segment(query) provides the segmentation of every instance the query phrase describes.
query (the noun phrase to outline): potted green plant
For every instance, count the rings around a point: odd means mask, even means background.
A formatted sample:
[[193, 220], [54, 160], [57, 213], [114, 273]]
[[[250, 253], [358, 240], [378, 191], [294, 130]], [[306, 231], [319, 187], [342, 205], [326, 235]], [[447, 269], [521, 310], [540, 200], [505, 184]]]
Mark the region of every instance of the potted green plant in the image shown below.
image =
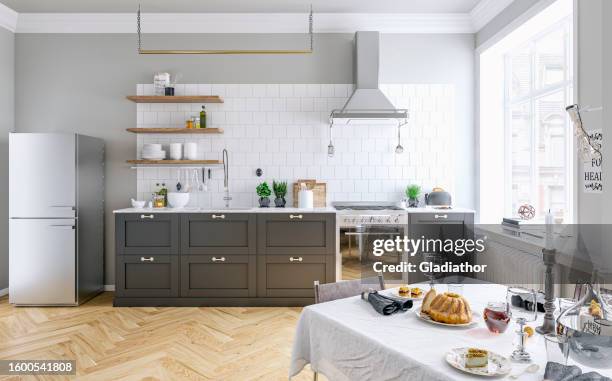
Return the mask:
[[274, 201], [276, 207], [285, 207], [286, 203], [285, 197], [287, 193], [287, 182], [279, 182], [273, 181], [273, 191], [276, 197]]
[[264, 181], [256, 187], [256, 191], [258, 196], [260, 197], [259, 200], [260, 207], [269, 207], [270, 201], [269, 197], [272, 193], [267, 182]]
[[413, 184], [407, 187], [405, 192], [407, 197], [408, 197], [408, 206], [412, 208], [418, 207], [419, 203], [419, 197], [421, 194], [421, 187], [417, 185]]

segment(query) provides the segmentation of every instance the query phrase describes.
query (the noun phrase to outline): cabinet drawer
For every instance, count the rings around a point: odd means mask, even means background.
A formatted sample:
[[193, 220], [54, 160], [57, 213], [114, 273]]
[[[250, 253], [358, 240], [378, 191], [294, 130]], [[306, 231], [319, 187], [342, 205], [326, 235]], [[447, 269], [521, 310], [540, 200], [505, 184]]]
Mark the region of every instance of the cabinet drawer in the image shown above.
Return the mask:
[[465, 219], [465, 214], [461, 213], [450, 213], [443, 211], [435, 213], [415, 213], [409, 215], [411, 224], [420, 223], [432, 224], [433, 223], [463, 223]]
[[179, 220], [177, 214], [161, 213], [136, 213], [132, 214], [118, 214], [116, 217], [116, 234], [117, 254], [152, 255], [166, 255], [177, 254], [179, 249]]
[[302, 255], [312, 254], [317, 255], [333, 255], [335, 250], [335, 214], [297, 213], [292, 214], [286, 213], [273, 214], [258, 214], [257, 236], [258, 254], [264, 254], [285, 255], [289, 254]]
[[296, 255], [271, 255], [267, 256], [258, 256], [258, 276], [257, 280], [258, 284], [258, 297], [314, 297], [313, 284], [317, 280], [323, 283], [333, 280], [335, 260], [332, 256], [322, 255], [308, 255], [304, 256]]
[[177, 297], [179, 294], [179, 259], [177, 255], [156, 255], [148, 256], [144, 255], [142, 256], [117, 256], [117, 284], [116, 295], [120, 297]]
[[256, 297], [256, 257], [247, 255], [193, 255], [189, 256], [181, 255], [181, 297]]
[[195, 254], [255, 254], [256, 250], [255, 239], [256, 241], [256, 218], [254, 214], [223, 213], [216, 213], [212, 214], [193, 214], [183, 215], [181, 221], [181, 254]]

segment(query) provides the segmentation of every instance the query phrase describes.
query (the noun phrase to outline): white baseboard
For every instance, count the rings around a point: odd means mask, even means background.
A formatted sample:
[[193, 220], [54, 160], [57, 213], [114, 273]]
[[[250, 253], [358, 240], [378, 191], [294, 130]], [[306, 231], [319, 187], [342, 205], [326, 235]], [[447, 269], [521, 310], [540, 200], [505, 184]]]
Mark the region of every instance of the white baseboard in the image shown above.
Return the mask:
[[115, 285], [113, 284], [109, 285], [104, 285], [104, 291], [115, 291]]
[[0, 289], [0, 297], [7, 295], [8, 295], [9, 291], [9, 289], [7, 288], [3, 289]]

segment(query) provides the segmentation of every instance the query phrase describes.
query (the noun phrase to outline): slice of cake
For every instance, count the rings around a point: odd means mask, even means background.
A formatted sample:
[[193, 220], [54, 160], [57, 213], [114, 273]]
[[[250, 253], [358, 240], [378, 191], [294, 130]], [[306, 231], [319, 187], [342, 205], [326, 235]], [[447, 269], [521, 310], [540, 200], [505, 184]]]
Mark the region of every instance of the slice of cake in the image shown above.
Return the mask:
[[482, 368], [488, 366], [488, 352], [485, 350], [477, 349], [473, 348], [469, 348], [465, 356], [465, 368]]

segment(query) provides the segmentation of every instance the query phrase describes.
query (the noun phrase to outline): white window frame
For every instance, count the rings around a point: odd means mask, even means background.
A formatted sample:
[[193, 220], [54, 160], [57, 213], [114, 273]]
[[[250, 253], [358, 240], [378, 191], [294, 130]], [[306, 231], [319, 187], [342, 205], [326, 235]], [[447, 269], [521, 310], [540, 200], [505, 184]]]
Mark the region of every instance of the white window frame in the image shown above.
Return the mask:
[[[522, 44], [506, 52], [503, 57], [504, 63], [504, 141], [505, 186], [504, 199], [504, 211], [507, 216], [516, 216], [517, 211], [512, 209], [512, 147], [510, 143], [512, 138], [512, 107], [529, 102], [531, 121], [531, 138], [533, 143], [531, 149], [531, 178], [535, 179], [538, 175], [538, 166], [537, 157], [539, 117], [536, 105], [539, 99], [560, 91], [564, 93], [565, 104], [572, 104], [574, 98], [573, 90], [574, 86], [573, 79], [573, 56], [572, 46], [574, 41], [573, 34], [573, 16], [570, 15], [534, 35]], [[538, 79], [535, 45], [540, 40], [552, 32], [563, 27], [566, 31], [565, 51], [566, 63], [565, 77], [563, 81], [537, 89], [536, 87]], [[567, 117], [565, 123], [566, 133], [565, 146], [565, 189], [565, 202], [567, 206], [565, 223], [573, 223], [575, 213], [574, 192], [575, 185], [573, 145], [573, 130]], [[511, 58], [513, 53], [524, 49], [525, 47], [529, 47], [530, 57], [530, 85], [529, 92], [518, 97], [512, 98], [512, 87]], [[538, 181], [532, 181], [531, 195], [537, 194]]]

